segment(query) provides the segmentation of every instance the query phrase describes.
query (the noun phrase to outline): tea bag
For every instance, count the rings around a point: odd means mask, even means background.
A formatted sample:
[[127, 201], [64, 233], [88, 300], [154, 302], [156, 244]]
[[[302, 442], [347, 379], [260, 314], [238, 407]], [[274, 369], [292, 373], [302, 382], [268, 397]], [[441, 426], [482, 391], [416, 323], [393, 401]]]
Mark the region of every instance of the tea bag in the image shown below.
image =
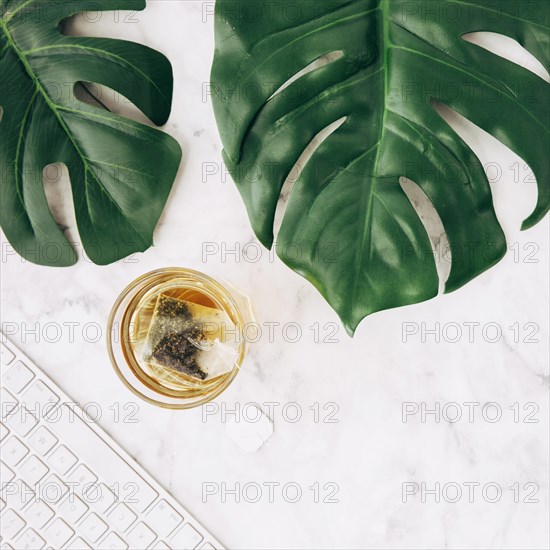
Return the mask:
[[224, 311], [208, 307], [162, 294], [157, 299], [143, 351], [143, 359], [154, 367], [168, 368], [201, 381], [206, 381], [230, 372], [234, 368], [239, 349], [235, 325]]

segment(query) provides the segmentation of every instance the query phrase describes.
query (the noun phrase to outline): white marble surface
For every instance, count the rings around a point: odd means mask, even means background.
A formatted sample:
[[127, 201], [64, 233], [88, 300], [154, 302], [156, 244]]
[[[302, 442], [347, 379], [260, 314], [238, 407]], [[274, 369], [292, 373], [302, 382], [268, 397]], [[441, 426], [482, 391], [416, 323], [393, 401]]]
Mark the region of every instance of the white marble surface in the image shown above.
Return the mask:
[[[135, 39], [167, 53], [175, 67], [175, 97], [173, 113], [165, 129], [180, 140], [184, 150], [184, 162], [155, 236], [155, 246], [146, 253], [104, 268], [82, 260], [70, 269], [49, 269], [22, 262], [2, 239], [1, 318], [4, 329], [14, 332], [12, 339], [77, 401], [101, 403], [101, 425], [230, 549], [277, 549], [548, 548], [549, 538], [548, 513], [549, 400], [548, 349], [548, 218], [531, 231], [521, 233], [518, 226], [534, 204], [535, 189], [519, 157], [462, 121], [456, 121], [486, 163], [498, 163], [502, 172], [493, 184], [497, 209], [512, 249], [500, 264], [458, 292], [420, 305], [382, 313], [365, 320], [352, 340], [339, 327], [337, 316], [307, 282], [264, 252], [259, 262], [218, 254], [203, 258], [203, 242], [231, 248], [255, 242], [236, 188], [220, 166], [220, 144], [210, 103], [203, 98], [213, 52], [212, 2], [157, 1], [128, 21], [105, 14], [92, 25], [78, 22], [75, 32]], [[135, 423], [115, 421], [111, 407], [137, 401], [118, 381], [109, 363], [103, 339], [95, 343], [97, 326], [103, 333], [109, 309], [120, 290], [135, 277], [151, 269], [171, 265], [188, 266], [228, 280], [251, 296], [258, 322], [265, 328], [262, 340], [252, 347], [241, 374], [213, 411], [167, 412], [140, 402]], [[273, 418], [276, 433], [258, 452], [245, 454], [226, 434], [221, 408], [250, 403], [276, 403]], [[455, 423], [414, 414], [402, 420], [403, 402], [412, 409], [461, 403], [464, 418]], [[503, 410], [499, 422], [487, 422], [477, 406], [471, 423], [464, 402], [495, 403]], [[432, 494], [411, 496], [403, 503], [403, 483], [442, 487], [439, 503]], [[66, 193], [52, 183], [49, 190], [58, 195], [57, 215], [75, 231]], [[204, 487], [221, 489], [225, 482], [227, 490], [250, 482], [249, 490], [236, 504], [234, 494], [204, 496]], [[441, 326], [440, 343], [431, 335], [412, 334], [403, 339], [403, 331], [434, 327]], [[336, 327], [332, 343], [316, 343], [310, 327], [319, 322], [323, 339]], [[336, 502], [315, 502], [313, 484], [320, 484], [322, 501], [337, 487]], [[503, 488], [499, 502], [491, 503], [494, 485], [484, 497], [481, 488], [491, 482]], [[282, 331], [284, 323], [298, 323], [304, 335], [293, 344], [294, 331]], [[280, 488], [288, 483], [298, 483], [304, 494], [293, 504], [294, 490], [288, 485], [286, 497]], [[536, 423], [525, 423], [525, 403], [534, 403]], [[453, 484], [462, 486], [463, 497], [455, 504]], [[519, 54], [518, 62], [536, 69], [527, 55]], [[462, 339], [453, 344], [456, 323], [463, 329]], [[470, 342], [466, 323], [479, 323]], [[514, 422], [513, 403], [520, 404], [520, 422]], [[469, 502], [467, 484], [476, 483], [473, 502]], [[279, 323], [270, 340], [265, 323]], [[538, 503], [524, 503], [534, 486]], [[521, 487], [518, 504], [510, 487], [516, 483]], [[218, 172], [203, 178], [205, 164]], [[520, 182], [515, 182], [515, 162], [521, 167]], [[270, 500], [269, 483], [280, 483]], [[290, 423], [297, 406], [303, 418]], [[320, 422], [314, 417], [315, 402], [321, 408]], [[258, 485], [263, 489], [259, 502], [253, 502]], [[498, 326], [503, 338], [490, 343]], [[337, 407], [333, 423], [323, 422]], [[72, 339], [67, 323], [77, 323]], [[495, 406], [483, 409], [492, 417]], [[38, 335], [26, 333], [37, 325]], [[456, 413], [447, 406], [447, 419]], [[259, 248], [247, 248], [252, 257]]]

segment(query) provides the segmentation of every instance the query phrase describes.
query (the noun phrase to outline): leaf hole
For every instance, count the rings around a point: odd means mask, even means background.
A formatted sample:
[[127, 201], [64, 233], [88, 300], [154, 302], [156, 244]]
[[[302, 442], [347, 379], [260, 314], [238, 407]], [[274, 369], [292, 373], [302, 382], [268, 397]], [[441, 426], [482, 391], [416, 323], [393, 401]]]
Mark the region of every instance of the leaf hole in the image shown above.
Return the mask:
[[[78, 13], [60, 22], [59, 31], [63, 36], [105, 38], [112, 39], [114, 35], [118, 40], [127, 40], [142, 44], [143, 39], [138, 19], [145, 15], [140, 12], [124, 10], [95, 10]], [[106, 109], [116, 114], [149, 126], [153, 126], [147, 116], [129, 99], [119, 92], [107, 86], [91, 82], [77, 82], [73, 88], [75, 98], [87, 104]], [[138, 80], [129, 82], [125, 80], [123, 89], [140, 89], [145, 84]]]
[[431, 254], [435, 262], [439, 280], [439, 294], [444, 293], [445, 285], [451, 271], [452, 257], [449, 241], [442, 221], [437, 211], [429, 198], [417, 183], [403, 176], [399, 180], [400, 186], [406, 195], [424, 227], [431, 243], [431, 250], [425, 252], [426, 260], [429, 261]]
[[307, 74], [323, 67], [343, 57], [344, 51], [338, 50], [324, 54], [309, 64], [289, 79], [272, 94], [268, 100], [269, 101], [282, 92], [300, 78]]
[[538, 195], [537, 182], [532, 170], [525, 161], [500, 141], [447, 105], [437, 102], [432, 102], [432, 106], [470, 148], [478, 158], [485, 171], [492, 193], [494, 207], [499, 221], [507, 235], [511, 234], [531, 214], [537, 202]]
[[113, 113], [152, 127], [151, 122], [134, 103], [115, 90], [106, 86], [95, 83], [87, 82], [77, 82], [74, 86], [74, 97], [78, 100], [89, 105], [107, 110]]
[[70, 242], [74, 242], [78, 240], [78, 235], [75, 212], [73, 207], [72, 192], [69, 173], [65, 164], [61, 163], [52, 163], [45, 166], [42, 172], [44, 191], [49, 210], [57, 224]]
[[479, 31], [468, 33], [462, 36], [464, 40], [483, 48], [503, 58], [519, 65], [532, 72], [547, 82], [550, 82], [550, 75], [541, 62], [518, 42], [510, 37], [496, 33], [484, 31]]
[[315, 152], [326, 139], [334, 132], [346, 121], [347, 117], [342, 117], [335, 121], [316, 134], [302, 153], [288, 174], [281, 189], [276, 209], [274, 220], [274, 236], [276, 238], [280, 230], [288, 203], [289, 198], [295, 183], [299, 177], [302, 171]]
[[140, 12], [128, 10], [99, 9], [101, 2], [93, 2], [88, 6], [83, 7], [98, 8], [78, 13], [62, 20], [58, 26], [59, 32], [65, 36], [88, 36], [108, 38], [115, 37], [139, 42], [143, 37], [142, 32], [138, 24], [142, 18], [153, 17], [150, 12], [153, 8], [154, 2], [144, 13]]

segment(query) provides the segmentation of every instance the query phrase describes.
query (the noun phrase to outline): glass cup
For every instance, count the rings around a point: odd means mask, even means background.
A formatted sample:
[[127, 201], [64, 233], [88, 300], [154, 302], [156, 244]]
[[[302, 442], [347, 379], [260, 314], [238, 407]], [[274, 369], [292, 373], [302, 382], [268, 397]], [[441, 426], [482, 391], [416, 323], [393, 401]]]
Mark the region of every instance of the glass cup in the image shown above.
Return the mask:
[[[199, 406], [217, 397], [230, 385], [239, 371], [246, 353], [247, 345], [243, 334], [247, 323], [253, 319], [249, 298], [229, 285], [221, 284], [205, 274], [185, 268], [164, 268], [144, 274], [126, 287], [115, 301], [108, 320], [107, 342], [110, 359], [117, 375], [132, 392], [149, 403], [169, 409], [186, 409]], [[200, 362], [188, 358], [196, 356], [206, 364], [207, 359], [212, 364], [210, 352], [216, 346], [217, 367], [223, 366], [221, 375], [214, 369], [206, 374], [195, 366]], [[180, 365], [173, 349], [184, 349]], [[193, 314], [181, 319], [181, 311]], [[196, 311], [209, 316], [198, 319]], [[175, 316], [175, 321], [166, 315], [166, 311]], [[179, 329], [178, 340], [174, 341], [174, 335]], [[210, 318], [216, 322], [205, 323]]]

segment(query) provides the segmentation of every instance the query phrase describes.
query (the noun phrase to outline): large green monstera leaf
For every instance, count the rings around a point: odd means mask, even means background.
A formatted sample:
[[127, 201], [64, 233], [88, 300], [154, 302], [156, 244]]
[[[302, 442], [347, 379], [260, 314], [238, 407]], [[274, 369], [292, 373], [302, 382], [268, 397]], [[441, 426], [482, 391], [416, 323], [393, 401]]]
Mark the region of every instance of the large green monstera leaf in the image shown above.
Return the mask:
[[462, 38], [469, 32], [484, 31], [502, 34], [518, 41], [548, 69], [550, 58], [549, 31], [549, 1], [502, 0], [314, 0], [266, 2], [259, 0], [217, 0], [215, 57], [212, 74], [215, 112], [223, 143], [225, 159], [243, 197], [256, 235], [268, 247], [274, 246], [274, 220], [282, 188], [314, 138], [331, 124], [344, 120], [313, 153], [293, 183], [276, 245], [279, 256], [293, 269], [308, 278], [330, 302], [351, 334], [364, 317], [379, 310], [420, 302], [438, 294], [438, 277], [427, 231], [399, 182], [402, 177], [416, 182], [437, 211], [449, 240], [452, 264], [445, 291], [453, 291], [496, 263], [506, 251], [505, 239], [495, 214], [487, 178], [477, 157], [435, 110], [433, 102], [442, 102], [488, 132], [522, 157], [532, 167], [539, 185], [538, 203], [524, 224], [525, 229], [540, 221], [549, 208], [550, 96], [548, 83], [533, 73]]
[[50, 163], [64, 163], [70, 175], [74, 204], [80, 237], [87, 254], [95, 263], [106, 264], [151, 246], [153, 231], [167, 199], [181, 159], [181, 149], [174, 139], [158, 130], [117, 115], [103, 108], [79, 100], [75, 90], [91, 82], [107, 86], [130, 100], [157, 125], [164, 124], [170, 114], [173, 82], [171, 65], [163, 55], [145, 46], [125, 41], [100, 38], [63, 36], [60, 23], [75, 14], [91, 10], [143, 10], [146, 0], [102, 0], [98, 2], [79, 0], [0, 0], [0, 130], [1, 194], [0, 211], [2, 228], [13, 246], [23, 257], [38, 264], [64, 266], [74, 264], [77, 256], [50, 212], [43, 186], [43, 170]]

